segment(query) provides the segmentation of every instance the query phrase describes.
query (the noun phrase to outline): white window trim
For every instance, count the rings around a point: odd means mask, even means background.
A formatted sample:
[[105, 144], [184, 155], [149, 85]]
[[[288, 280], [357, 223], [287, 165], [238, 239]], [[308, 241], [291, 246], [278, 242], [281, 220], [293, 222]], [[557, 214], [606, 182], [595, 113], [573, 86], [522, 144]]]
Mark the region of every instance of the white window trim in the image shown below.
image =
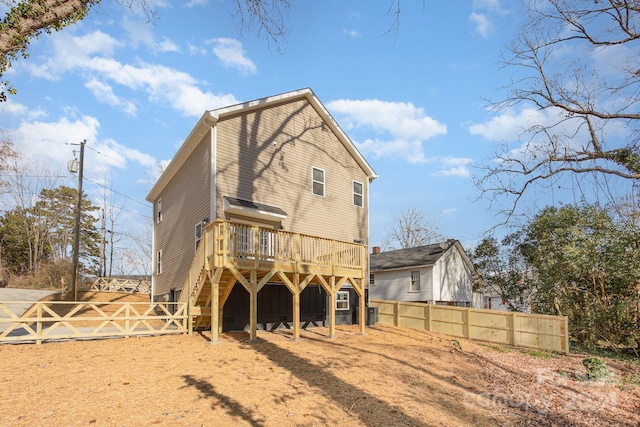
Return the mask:
[[[354, 206], [359, 207], [364, 207], [364, 187], [363, 183], [354, 180], [352, 183], [352, 202]], [[355, 185], [356, 183], [360, 185], [361, 189], [361, 193], [360, 194], [356, 193], [355, 189]], [[359, 205], [355, 203], [355, 201], [356, 195], [361, 197], [361, 204]]]
[[160, 275], [162, 272], [162, 250], [159, 250], [156, 255], [156, 275]]
[[156, 203], [156, 223], [159, 224], [162, 220], [162, 198], [159, 198]]
[[[312, 166], [312, 194], [319, 197], [325, 197], [326, 193], [326, 174], [325, 170], [314, 166]], [[322, 171], [323, 175], [323, 180], [322, 182], [314, 180], [314, 170]], [[322, 195], [318, 194], [315, 193], [314, 188], [314, 184], [316, 183], [321, 183], [322, 185]]]
[[[349, 305], [350, 301], [349, 300], [349, 292], [347, 291], [338, 291], [336, 294], [335, 307], [336, 311], [345, 311], [349, 310]], [[342, 303], [346, 302], [346, 308], [339, 308], [339, 305], [342, 301]], [[338, 296], [341, 295], [346, 295], [346, 299], [340, 299]]]

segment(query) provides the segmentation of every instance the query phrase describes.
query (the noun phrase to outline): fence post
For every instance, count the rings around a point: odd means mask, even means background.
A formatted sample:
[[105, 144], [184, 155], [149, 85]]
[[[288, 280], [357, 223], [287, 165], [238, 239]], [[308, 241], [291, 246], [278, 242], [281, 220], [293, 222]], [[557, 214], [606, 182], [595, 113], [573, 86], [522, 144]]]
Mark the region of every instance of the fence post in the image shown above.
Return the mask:
[[42, 338], [41, 340], [42, 334], [42, 302], [38, 302], [37, 305], [37, 319], [38, 317], [36, 329], [37, 335], [36, 344], [39, 344], [38, 345], [42, 343]]
[[471, 321], [470, 311], [467, 307], [465, 309], [462, 314], [463, 314], [463, 335], [465, 338], [469, 338], [470, 321]]
[[394, 305], [394, 326], [399, 326], [399, 302], [395, 302]]
[[563, 330], [564, 336], [564, 351], [567, 356], [569, 353], [569, 329], [568, 316], [564, 316], [564, 332]]
[[514, 346], [518, 346], [519, 345], [517, 337], [517, 330], [516, 323], [517, 325], [516, 313], [514, 312], [512, 313], [511, 314], [511, 321], [512, 331], [513, 335], [512, 342]]
[[[130, 333], [130, 303], [124, 303], [126, 304], [125, 309], [125, 313], [126, 317], [125, 322], [125, 329], [126, 333]], [[125, 338], [129, 338], [129, 335], [125, 335]]]
[[427, 304], [424, 308], [424, 318], [425, 316], [424, 323], [424, 328], [427, 332], [428, 331], [430, 330], [429, 326], [430, 320], [430, 312], [429, 307]]
[[508, 344], [511, 345], [515, 345], [514, 343], [515, 339], [514, 328], [514, 318], [513, 313], [505, 313], [506, 318], [507, 320], [507, 324]]

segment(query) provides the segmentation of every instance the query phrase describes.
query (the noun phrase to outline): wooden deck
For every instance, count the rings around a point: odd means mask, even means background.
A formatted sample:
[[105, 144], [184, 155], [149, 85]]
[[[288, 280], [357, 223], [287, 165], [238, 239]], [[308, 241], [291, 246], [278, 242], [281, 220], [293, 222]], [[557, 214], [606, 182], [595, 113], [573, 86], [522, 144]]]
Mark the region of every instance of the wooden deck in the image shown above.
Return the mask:
[[[217, 220], [206, 227], [182, 289], [180, 302], [188, 302], [190, 332], [194, 329], [211, 329], [212, 341], [216, 342], [221, 329], [224, 304], [236, 283], [241, 285], [250, 293], [250, 339], [255, 341], [257, 328], [257, 293], [268, 283], [279, 283], [287, 287], [293, 296], [293, 326], [294, 340], [300, 337], [300, 293], [311, 284], [322, 286], [329, 296], [329, 322], [330, 336], [335, 336], [335, 299], [337, 291], [343, 286], [348, 284], [352, 286], [359, 298], [359, 307], [365, 307], [365, 296], [364, 289], [367, 251], [365, 245], [284, 231]], [[365, 310], [359, 310], [359, 322], [361, 333], [365, 334]]]

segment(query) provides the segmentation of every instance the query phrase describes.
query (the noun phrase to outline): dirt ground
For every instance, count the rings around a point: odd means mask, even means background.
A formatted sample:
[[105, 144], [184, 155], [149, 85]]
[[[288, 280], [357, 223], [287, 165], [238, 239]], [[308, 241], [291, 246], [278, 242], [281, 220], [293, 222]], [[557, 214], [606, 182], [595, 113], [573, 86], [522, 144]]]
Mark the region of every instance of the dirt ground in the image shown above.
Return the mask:
[[303, 331], [301, 341], [294, 342], [286, 329], [274, 333], [259, 331], [257, 343], [249, 343], [247, 332], [223, 333], [218, 344], [210, 344], [204, 334], [17, 345], [0, 345], [0, 425], [5, 426], [274, 426], [496, 426], [640, 426], [640, 364], [606, 361], [611, 374], [607, 380], [596, 382], [584, 380], [583, 355], [561, 356], [491, 346], [439, 334], [377, 325], [361, 336], [355, 326], [338, 326], [338, 338], [327, 339], [328, 328], [319, 327]]

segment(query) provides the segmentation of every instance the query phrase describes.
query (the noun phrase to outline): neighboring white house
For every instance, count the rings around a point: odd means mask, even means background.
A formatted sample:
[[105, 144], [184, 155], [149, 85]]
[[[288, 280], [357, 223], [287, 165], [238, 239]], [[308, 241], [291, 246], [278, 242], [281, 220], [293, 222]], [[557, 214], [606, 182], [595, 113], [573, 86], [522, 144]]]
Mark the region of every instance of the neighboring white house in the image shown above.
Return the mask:
[[401, 301], [423, 302], [434, 304], [451, 305], [482, 308], [482, 301], [473, 291], [473, 279], [475, 271], [471, 262], [461, 245], [459, 241], [451, 239], [445, 242], [407, 249], [382, 252], [376, 247], [370, 257], [370, 275], [369, 298], [374, 299]]

